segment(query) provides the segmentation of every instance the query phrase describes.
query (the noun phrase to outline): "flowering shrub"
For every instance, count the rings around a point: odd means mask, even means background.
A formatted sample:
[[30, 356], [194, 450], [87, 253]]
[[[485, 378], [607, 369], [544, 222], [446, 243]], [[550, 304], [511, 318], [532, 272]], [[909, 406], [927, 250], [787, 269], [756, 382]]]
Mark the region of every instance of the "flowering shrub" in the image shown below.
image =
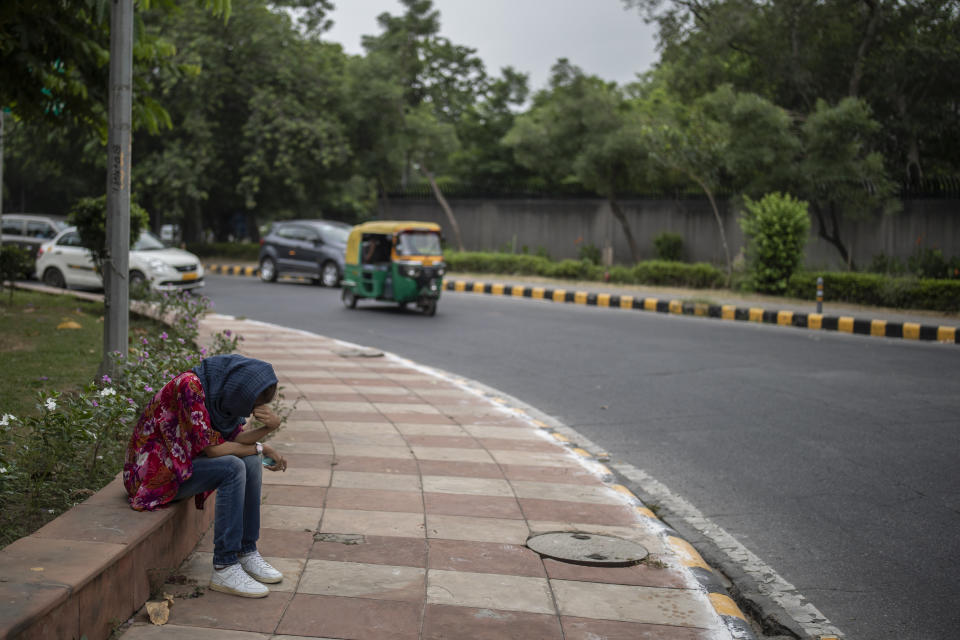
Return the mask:
[[107, 375], [91, 382], [76, 393], [38, 392], [36, 405], [37, 413], [30, 416], [0, 415], [0, 546], [23, 536], [106, 485], [120, 471], [132, 428], [142, 408], [163, 385], [178, 374], [195, 366], [206, 356], [234, 352], [241, 338], [228, 332], [216, 335], [210, 349], [197, 347], [198, 321], [211, 305], [208, 299], [183, 293], [171, 294], [152, 294], [147, 301], [156, 303], [173, 323], [155, 335], [141, 334], [131, 335], [128, 353], [115, 355], [120, 364], [118, 374], [113, 378]]

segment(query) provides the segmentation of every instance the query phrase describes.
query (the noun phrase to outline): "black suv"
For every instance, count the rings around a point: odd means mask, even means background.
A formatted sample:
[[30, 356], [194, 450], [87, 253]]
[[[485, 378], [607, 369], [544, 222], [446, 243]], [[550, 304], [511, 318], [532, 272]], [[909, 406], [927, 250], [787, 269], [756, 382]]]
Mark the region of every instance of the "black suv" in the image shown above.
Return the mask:
[[281, 275], [293, 275], [309, 277], [323, 286], [332, 287], [339, 285], [343, 272], [346, 245], [351, 226], [340, 222], [324, 220], [292, 220], [273, 223], [269, 233], [260, 240], [259, 275], [264, 282], [273, 282]]

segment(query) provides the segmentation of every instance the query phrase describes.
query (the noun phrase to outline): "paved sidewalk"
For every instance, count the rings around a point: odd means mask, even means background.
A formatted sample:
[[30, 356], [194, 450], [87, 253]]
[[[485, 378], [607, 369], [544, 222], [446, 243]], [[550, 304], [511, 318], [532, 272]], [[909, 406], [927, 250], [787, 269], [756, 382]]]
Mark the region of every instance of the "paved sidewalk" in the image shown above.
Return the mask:
[[[531, 419], [464, 384], [389, 355], [379, 357], [321, 336], [223, 316], [207, 316], [200, 335], [228, 328], [244, 336], [241, 352], [273, 363], [288, 404], [297, 403], [286, 424], [271, 441], [290, 461], [286, 473], [265, 472], [260, 551], [286, 578], [258, 601], [205, 590], [211, 571], [211, 530], [165, 590], [178, 596], [166, 626], [152, 626], [142, 609], [122, 637], [126, 640], [153, 638], [202, 638], [207, 640], [300, 637], [370, 640], [509, 639], [525, 640], [730, 639], [744, 626], [739, 610], [722, 591], [702, 586], [708, 569], [698, 555], [612, 478], [605, 466], [577, 453]], [[647, 561], [630, 567], [600, 568], [545, 559], [524, 546], [531, 533], [572, 530], [614, 535], [638, 542], [651, 552]]]

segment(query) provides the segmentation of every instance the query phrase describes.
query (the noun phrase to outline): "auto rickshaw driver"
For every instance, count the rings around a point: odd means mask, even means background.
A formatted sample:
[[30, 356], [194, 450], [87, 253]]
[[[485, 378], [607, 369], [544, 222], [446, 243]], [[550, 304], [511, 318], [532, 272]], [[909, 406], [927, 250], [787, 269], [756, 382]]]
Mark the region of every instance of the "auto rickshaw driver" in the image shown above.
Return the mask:
[[384, 283], [384, 297], [392, 298], [392, 280], [390, 270], [392, 243], [390, 236], [378, 234], [364, 234], [362, 242], [361, 256], [362, 268], [368, 270], [386, 271]]

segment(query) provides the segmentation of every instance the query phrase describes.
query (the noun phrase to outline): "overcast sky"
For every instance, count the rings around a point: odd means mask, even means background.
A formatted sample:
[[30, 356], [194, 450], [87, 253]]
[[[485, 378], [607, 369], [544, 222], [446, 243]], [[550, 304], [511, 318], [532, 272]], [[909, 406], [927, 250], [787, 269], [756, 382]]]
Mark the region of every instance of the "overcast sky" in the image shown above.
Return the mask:
[[[441, 33], [455, 43], [475, 48], [491, 75], [499, 75], [501, 67], [510, 66], [530, 75], [530, 88], [536, 90], [545, 87], [550, 68], [559, 57], [566, 57], [588, 73], [621, 83], [634, 81], [636, 73], [647, 71], [656, 60], [654, 27], [645, 24], [636, 10], [625, 10], [622, 0], [434, 0], [434, 7], [440, 11]], [[398, 0], [335, 0], [336, 9], [331, 16], [335, 24], [323, 39], [341, 43], [348, 53], [361, 53], [361, 35], [380, 33], [376, 17], [384, 11], [399, 16], [403, 8]]]

